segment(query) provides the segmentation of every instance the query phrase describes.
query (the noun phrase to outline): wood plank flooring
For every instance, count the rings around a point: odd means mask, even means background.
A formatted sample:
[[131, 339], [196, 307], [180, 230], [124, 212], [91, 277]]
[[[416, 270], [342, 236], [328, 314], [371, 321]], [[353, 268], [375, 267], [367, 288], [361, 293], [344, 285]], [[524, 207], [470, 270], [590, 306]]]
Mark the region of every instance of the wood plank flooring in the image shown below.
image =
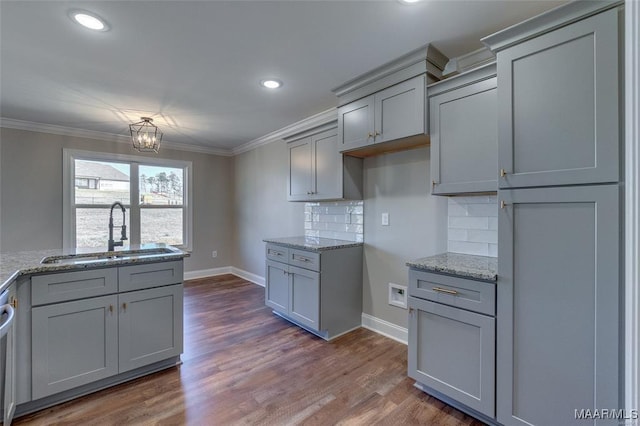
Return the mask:
[[398, 425], [410, 424], [454, 426], [461, 425], [482, 425], [482, 423], [417, 390], [406, 374], [407, 355], [406, 346], [365, 329], [359, 329], [330, 342], [326, 342], [274, 315], [264, 304], [264, 289], [232, 275], [185, 282], [185, 344], [182, 365], [17, 419], [15, 425], [185, 425], [230, 425], [235, 424], [300, 425]]

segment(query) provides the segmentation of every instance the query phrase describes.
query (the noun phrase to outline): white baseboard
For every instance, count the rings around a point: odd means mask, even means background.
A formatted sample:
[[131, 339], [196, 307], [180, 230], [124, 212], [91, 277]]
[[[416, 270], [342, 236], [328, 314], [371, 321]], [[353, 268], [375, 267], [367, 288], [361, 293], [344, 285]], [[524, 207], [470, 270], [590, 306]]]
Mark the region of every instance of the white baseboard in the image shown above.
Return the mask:
[[263, 277], [235, 267], [231, 267], [231, 272], [232, 274], [249, 281], [260, 286], [265, 287], [265, 278]]
[[222, 267], [209, 269], [192, 271], [184, 272], [184, 280], [198, 279], [203, 278], [232, 273], [232, 267]]
[[383, 335], [406, 345], [408, 341], [408, 329], [370, 315], [362, 313], [362, 327]]
[[204, 278], [227, 274], [232, 274], [263, 287], [265, 286], [265, 278], [232, 266], [200, 270], [185, 272], [184, 275], [184, 280], [188, 280]]

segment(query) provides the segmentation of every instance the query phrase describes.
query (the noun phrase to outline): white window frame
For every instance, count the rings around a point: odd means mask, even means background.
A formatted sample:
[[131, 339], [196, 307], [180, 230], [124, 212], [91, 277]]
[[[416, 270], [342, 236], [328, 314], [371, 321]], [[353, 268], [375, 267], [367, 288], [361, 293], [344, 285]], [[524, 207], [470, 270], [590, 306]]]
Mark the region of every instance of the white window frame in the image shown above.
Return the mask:
[[[180, 168], [184, 169], [183, 186], [183, 244], [174, 246], [191, 252], [193, 244], [192, 232], [193, 226], [192, 191], [192, 162], [187, 161], [147, 157], [123, 154], [99, 152], [63, 148], [63, 248], [68, 249], [75, 248], [76, 240], [76, 224], [75, 217], [76, 213], [75, 196], [75, 160], [80, 160], [129, 163], [130, 167], [130, 199], [128, 204], [130, 229], [130, 245], [140, 244], [140, 213], [139, 178], [138, 167], [142, 165]], [[143, 208], [152, 208], [148, 205]]]

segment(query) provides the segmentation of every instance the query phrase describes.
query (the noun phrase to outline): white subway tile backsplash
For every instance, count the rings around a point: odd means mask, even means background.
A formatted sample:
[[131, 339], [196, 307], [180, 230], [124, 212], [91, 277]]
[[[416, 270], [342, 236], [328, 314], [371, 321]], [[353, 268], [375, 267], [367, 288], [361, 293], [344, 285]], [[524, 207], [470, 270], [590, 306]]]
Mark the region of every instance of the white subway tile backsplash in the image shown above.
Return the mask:
[[467, 209], [469, 217], [470, 216], [478, 217], [482, 216], [493, 217], [497, 217], [498, 213], [497, 206], [492, 204], [470, 204]]
[[488, 217], [453, 217], [449, 216], [449, 228], [470, 229], [488, 229]]
[[448, 248], [449, 252], [497, 257], [497, 217], [498, 213], [497, 196], [489, 195], [476, 196], [450, 197], [448, 201]]
[[450, 228], [448, 231], [448, 240], [451, 241], [467, 241], [468, 235], [467, 236], [468, 231], [465, 229], [460, 229]]
[[472, 230], [468, 230], [468, 241], [472, 242], [493, 243], [497, 244], [497, 232], [490, 230], [476, 230], [470, 229]]
[[448, 246], [448, 251], [455, 253], [461, 253], [475, 255], [488, 256], [489, 251], [487, 243], [471, 242], [453, 241], [449, 241]]
[[363, 201], [339, 201], [335, 202], [328, 202], [306, 203], [305, 208], [305, 236], [338, 239], [359, 242], [364, 241], [363, 230], [364, 215], [363, 206]]

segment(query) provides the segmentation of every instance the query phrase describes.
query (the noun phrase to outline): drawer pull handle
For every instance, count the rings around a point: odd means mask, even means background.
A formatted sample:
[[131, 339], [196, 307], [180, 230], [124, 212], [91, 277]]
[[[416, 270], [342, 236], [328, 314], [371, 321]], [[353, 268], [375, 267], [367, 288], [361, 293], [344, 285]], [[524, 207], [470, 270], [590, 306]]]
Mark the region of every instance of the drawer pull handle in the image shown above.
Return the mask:
[[435, 287], [431, 290], [441, 293], [444, 293], [453, 295], [457, 295], [458, 293], [458, 291], [446, 289], [441, 288], [437, 287]]
[[309, 259], [305, 257], [298, 257], [299, 260], [305, 262], [310, 262], [310, 259]]
[[18, 305], [18, 300], [15, 298], [14, 297], [10, 303], [10, 305], [11, 305], [13, 309], [17, 309]]

